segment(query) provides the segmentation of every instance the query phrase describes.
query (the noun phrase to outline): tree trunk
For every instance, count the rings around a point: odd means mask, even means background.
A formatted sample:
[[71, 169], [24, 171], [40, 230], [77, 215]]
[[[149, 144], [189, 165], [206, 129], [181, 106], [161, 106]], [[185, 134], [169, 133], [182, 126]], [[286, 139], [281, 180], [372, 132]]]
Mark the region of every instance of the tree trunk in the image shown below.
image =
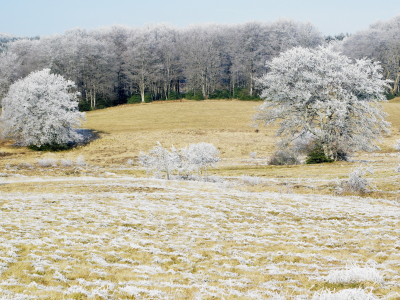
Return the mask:
[[395, 82], [394, 80], [394, 85], [392, 90], [390, 91], [393, 95], [397, 92], [399, 84], [400, 76], [400, 71], [397, 75]]

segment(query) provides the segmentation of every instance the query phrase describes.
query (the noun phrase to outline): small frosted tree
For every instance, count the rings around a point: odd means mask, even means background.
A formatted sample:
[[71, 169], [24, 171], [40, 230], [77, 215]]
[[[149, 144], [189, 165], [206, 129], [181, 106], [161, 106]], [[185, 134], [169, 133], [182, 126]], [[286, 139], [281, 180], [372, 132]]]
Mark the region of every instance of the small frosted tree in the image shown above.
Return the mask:
[[177, 157], [175, 148], [172, 148], [170, 152], [162, 146], [160, 142], [157, 142], [157, 146], [155, 146], [150, 150], [148, 154], [141, 152], [138, 158], [141, 165], [145, 167], [148, 172], [152, 172], [155, 174], [159, 174], [163, 172], [167, 175], [166, 176], [167, 180], [169, 180], [172, 173], [177, 167]]
[[200, 171], [200, 173], [207, 177], [207, 170], [209, 167], [213, 167], [216, 163], [220, 161], [218, 149], [213, 145], [209, 143], [202, 142], [195, 144], [190, 144], [188, 148], [182, 149], [181, 151], [186, 160], [196, 169]]
[[43, 145], [59, 145], [81, 141], [82, 137], [76, 130], [85, 119], [84, 114], [78, 111], [78, 92], [73, 92], [75, 85], [72, 81], [66, 80], [60, 75], [51, 74], [49, 69], [45, 69], [41, 71], [33, 72], [23, 79], [21, 79], [11, 85], [7, 95], [3, 100], [3, 108], [1, 117], [3, 132], [2, 131], [3, 138], [10, 138], [14, 139], [21, 145], [26, 146], [33, 145], [39, 147]]
[[207, 177], [207, 169], [214, 166], [221, 159], [218, 157], [219, 151], [212, 144], [206, 143], [190, 144], [189, 147], [177, 150], [173, 146], [170, 152], [166, 149], [157, 141], [157, 146], [153, 147], [148, 154], [141, 152], [138, 158], [141, 165], [146, 168], [147, 172], [151, 172], [156, 175], [163, 173], [165, 173], [168, 180], [170, 179], [172, 174], [177, 172], [182, 179], [188, 179], [192, 176], [194, 172], [198, 172]]
[[390, 123], [385, 121], [386, 114], [382, 111], [379, 101], [386, 101], [384, 93], [389, 81], [382, 79], [380, 64], [367, 59], [361, 59], [353, 62], [345, 56], [333, 51], [330, 47], [313, 49], [298, 47], [287, 51], [267, 63], [268, 73], [259, 80], [264, 89], [262, 95], [265, 99], [264, 104], [259, 107], [255, 119], [256, 123], [268, 125], [279, 122], [280, 127], [276, 133], [284, 139], [277, 145], [283, 148], [287, 147], [301, 134], [308, 134], [315, 141], [322, 145], [325, 153], [328, 157], [338, 160], [346, 153], [357, 150], [370, 151], [378, 149], [375, 143], [381, 138], [384, 133], [388, 134]]

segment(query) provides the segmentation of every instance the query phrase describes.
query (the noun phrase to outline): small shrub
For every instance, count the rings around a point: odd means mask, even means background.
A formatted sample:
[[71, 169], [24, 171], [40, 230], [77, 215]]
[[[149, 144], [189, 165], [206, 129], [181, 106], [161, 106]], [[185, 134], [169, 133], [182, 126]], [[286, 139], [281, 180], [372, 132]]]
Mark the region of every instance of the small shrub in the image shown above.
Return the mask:
[[[142, 102], [141, 95], [137, 94], [135, 94], [128, 98], [127, 103], [129, 104], [140, 103]], [[144, 101], [145, 103], [149, 103], [153, 101], [152, 97], [150, 93], [145, 93], [144, 97]]]
[[25, 168], [29, 169], [33, 169], [35, 167], [30, 163], [24, 162], [23, 164], [22, 162], [22, 167]]
[[270, 159], [268, 163], [270, 165], [296, 165], [300, 164], [300, 162], [293, 151], [289, 150], [279, 150], [274, 153]]
[[400, 140], [398, 140], [396, 145], [393, 147], [397, 150], [400, 150]]
[[140, 164], [145, 167], [147, 172], [152, 172], [154, 176], [161, 176], [163, 172], [168, 180], [172, 178], [176, 179], [179, 178], [188, 180], [192, 180], [194, 173], [198, 172], [200, 175], [204, 175], [204, 178], [207, 178], [207, 168], [213, 166], [220, 160], [218, 156], [219, 154], [218, 150], [211, 144], [206, 143], [190, 144], [188, 147], [178, 150], [172, 147], [170, 152], [166, 149], [157, 141], [157, 146], [153, 147], [148, 154], [141, 152], [138, 159]]
[[233, 99], [234, 98], [239, 100], [248, 101], [258, 101], [262, 99], [257, 95], [250, 96], [248, 90], [243, 88], [236, 88], [234, 91]]
[[242, 179], [242, 183], [246, 185], [254, 186], [260, 184], [262, 182], [262, 178], [254, 176], [243, 175], [241, 178]]
[[46, 151], [53, 152], [64, 151], [72, 149], [74, 145], [73, 143], [68, 143], [70, 144], [42, 144], [41, 146], [31, 145], [27, 147], [30, 149], [36, 151], [41, 151], [48, 152]]
[[38, 159], [38, 161], [37, 162], [40, 167], [50, 167], [54, 166], [53, 167], [57, 166], [57, 160], [53, 158], [49, 157], [48, 158]]
[[78, 107], [79, 111], [83, 112], [86, 111], [90, 111], [91, 109], [90, 103], [86, 101], [82, 100], [81, 100], [78, 105]]
[[183, 94], [176, 92], [170, 92], [169, 96], [167, 100], [177, 100], [182, 99], [184, 98], [184, 94]]
[[145, 93], [144, 98], [145, 103], [149, 103], [153, 101], [153, 99], [150, 93]]
[[324, 150], [321, 144], [320, 143], [316, 143], [311, 151], [312, 152], [309, 152], [306, 160], [306, 164], [310, 164], [329, 163], [335, 161], [332, 159], [328, 158], [325, 154]]
[[231, 98], [229, 90], [215, 90], [214, 92], [209, 95], [209, 99], [229, 99]]
[[60, 165], [64, 167], [69, 167], [73, 166], [74, 162], [71, 160], [64, 159], [60, 161]]
[[86, 166], [86, 163], [82, 155], [80, 155], [77, 160], [76, 163], [77, 166]]
[[185, 94], [185, 98], [189, 100], [195, 100], [199, 101], [201, 100], [205, 100], [205, 99], [201, 91], [195, 91], [197, 92], [191, 91], [190, 91]]
[[349, 179], [342, 182], [339, 188], [340, 193], [341, 192], [345, 192], [360, 193], [362, 194], [370, 192], [371, 185], [369, 181], [365, 178], [361, 177], [363, 176], [367, 173], [371, 173], [372, 175], [373, 171], [372, 170], [368, 168], [359, 167], [355, 169], [349, 174]]
[[127, 102], [128, 104], [141, 103], [141, 96], [139, 95], [135, 95], [137, 94], [133, 95], [129, 98], [128, 98]]
[[257, 155], [257, 152], [250, 152], [249, 154], [252, 159], [256, 159]]
[[387, 100], [391, 100], [395, 98], [396, 96], [390, 93], [385, 93], [385, 95]]

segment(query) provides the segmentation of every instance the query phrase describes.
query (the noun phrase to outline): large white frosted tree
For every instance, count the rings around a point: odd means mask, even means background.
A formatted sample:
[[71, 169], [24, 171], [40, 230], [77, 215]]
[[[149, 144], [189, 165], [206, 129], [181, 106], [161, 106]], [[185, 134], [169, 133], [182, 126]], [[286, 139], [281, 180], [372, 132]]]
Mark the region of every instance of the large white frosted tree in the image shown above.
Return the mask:
[[280, 126], [276, 135], [284, 137], [279, 146], [284, 147], [303, 134], [311, 135], [314, 140], [322, 144], [327, 155], [337, 160], [341, 153], [346, 153], [357, 150], [370, 151], [377, 149], [376, 143], [385, 133], [389, 133], [390, 123], [385, 121], [386, 114], [382, 111], [379, 101], [386, 101], [384, 93], [389, 81], [382, 79], [380, 64], [367, 59], [361, 59], [353, 62], [347, 57], [331, 49], [322, 47], [315, 49], [297, 47], [283, 53], [267, 63], [268, 73], [259, 80], [264, 89], [262, 95], [265, 100], [255, 117], [256, 122], [267, 125], [278, 122]]
[[63, 144], [80, 141], [82, 137], [76, 130], [84, 119], [84, 113], [78, 112], [78, 92], [73, 92], [75, 85], [72, 81], [66, 80], [60, 75], [51, 74], [49, 69], [45, 69], [41, 71], [33, 72], [23, 79], [21, 79], [11, 85], [7, 95], [3, 100], [3, 107], [2, 114], [0, 118], [3, 131], [3, 138], [11, 138], [16, 140], [20, 144], [26, 146], [31, 145], [40, 146], [46, 144]]

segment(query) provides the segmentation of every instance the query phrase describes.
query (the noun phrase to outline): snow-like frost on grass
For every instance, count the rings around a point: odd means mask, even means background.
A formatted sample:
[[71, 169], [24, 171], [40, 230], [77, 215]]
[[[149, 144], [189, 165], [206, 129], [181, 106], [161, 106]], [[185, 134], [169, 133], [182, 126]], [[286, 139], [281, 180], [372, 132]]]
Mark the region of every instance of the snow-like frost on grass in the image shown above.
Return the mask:
[[326, 281], [337, 284], [338, 283], [352, 283], [368, 281], [378, 284], [382, 284], [384, 281], [383, 277], [375, 267], [365, 266], [367, 267], [361, 267], [356, 265], [352, 265], [343, 270], [338, 270], [330, 271], [328, 275], [325, 278]]
[[[385, 279], [380, 291], [396, 290], [400, 282], [400, 256], [396, 248], [400, 243], [400, 208], [398, 202], [354, 197], [338, 197], [311, 195], [282, 195], [274, 193], [254, 193], [227, 188], [223, 185], [206, 182], [152, 180], [115, 176], [108, 178], [74, 177], [66, 178], [0, 178], [0, 183], [42, 186], [43, 192], [21, 193], [1, 192], [0, 211], [0, 298], [14, 292], [16, 288], [27, 291], [25, 296], [35, 295], [39, 297], [51, 293], [61, 298], [83, 297], [163, 299], [205, 299], [214, 297], [221, 299], [267, 299], [277, 293], [308, 300], [314, 295], [308, 288], [314, 284], [321, 284], [321, 278], [325, 279], [353, 262], [360, 266], [370, 261], [364, 269], [373, 269]], [[379, 282], [366, 279], [363, 283], [367, 288]], [[48, 186], [56, 186], [57, 190], [47, 191]]]
[[366, 292], [366, 291], [360, 288], [356, 289], [345, 289], [338, 292], [327, 291], [323, 291], [315, 294], [312, 298], [312, 300], [376, 300], [380, 299], [370, 292]]

